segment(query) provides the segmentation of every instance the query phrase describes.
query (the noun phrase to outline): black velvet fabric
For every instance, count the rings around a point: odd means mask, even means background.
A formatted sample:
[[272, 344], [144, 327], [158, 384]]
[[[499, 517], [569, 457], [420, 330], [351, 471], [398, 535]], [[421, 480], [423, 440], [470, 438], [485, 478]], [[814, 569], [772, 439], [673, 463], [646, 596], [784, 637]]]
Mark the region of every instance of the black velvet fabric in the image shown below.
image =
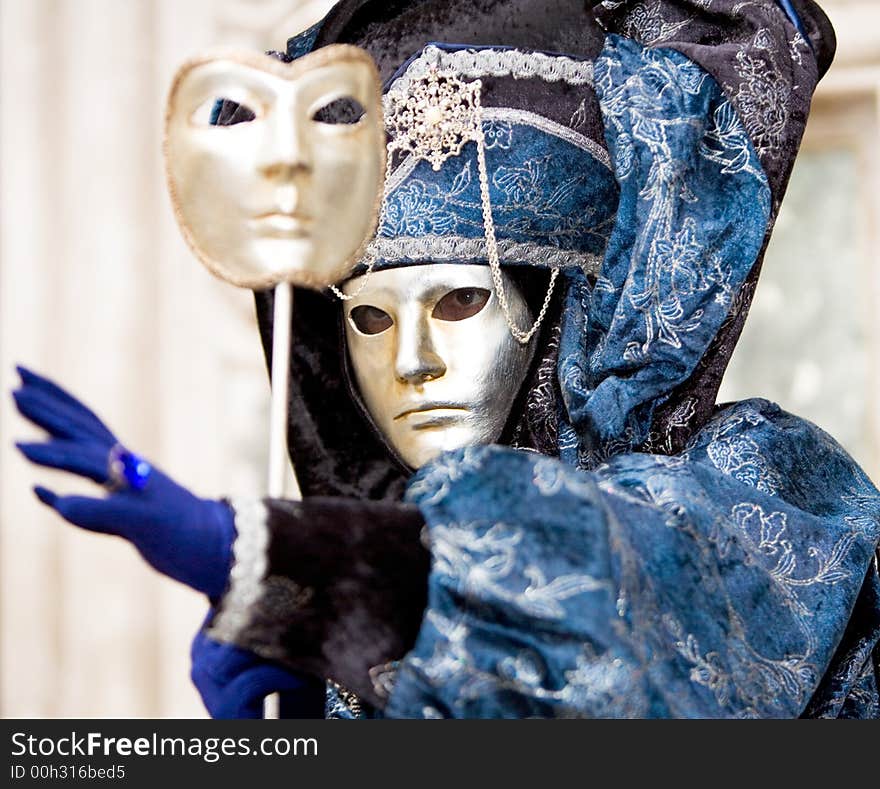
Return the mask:
[[588, 3], [583, 0], [416, 0], [409, 2], [388, 2], [384, 0], [356, 0], [338, 3], [326, 19], [316, 41], [316, 47], [334, 43], [349, 43], [366, 48], [377, 62], [383, 79], [387, 80], [412, 55], [431, 42], [485, 46], [494, 45], [555, 52], [593, 58], [603, 47], [604, 33], [597, 25]]
[[384, 705], [385, 699], [370, 680], [370, 669], [400, 658], [414, 643], [427, 602], [427, 581], [431, 556], [419, 541], [423, 520], [417, 507], [333, 498], [312, 498], [301, 502], [267, 500], [269, 539], [267, 571], [262, 583], [263, 595], [252, 609], [250, 623], [239, 644], [290, 668], [319, 677], [331, 677], [372, 705]]

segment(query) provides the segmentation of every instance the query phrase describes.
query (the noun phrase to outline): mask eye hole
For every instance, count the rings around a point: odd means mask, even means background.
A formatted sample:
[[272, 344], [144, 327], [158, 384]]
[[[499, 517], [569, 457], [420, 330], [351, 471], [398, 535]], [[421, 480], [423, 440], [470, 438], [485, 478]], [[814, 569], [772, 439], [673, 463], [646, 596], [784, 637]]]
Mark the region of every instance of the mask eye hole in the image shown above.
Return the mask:
[[195, 110], [191, 117], [191, 121], [194, 125], [205, 126], [209, 125], [224, 126], [231, 126], [252, 121], [256, 119], [256, 113], [247, 105], [228, 99], [219, 98], [207, 100]]
[[319, 108], [312, 116], [312, 120], [316, 122], [331, 125], [354, 125], [361, 121], [366, 113], [364, 106], [358, 101], [351, 97], [343, 97], [330, 102]]
[[374, 335], [379, 334], [385, 331], [393, 325], [393, 320], [389, 314], [378, 308], [367, 305], [362, 305], [352, 309], [349, 314], [349, 318], [359, 332], [366, 335]]
[[474, 316], [484, 308], [490, 297], [490, 291], [482, 288], [459, 288], [448, 293], [439, 300], [432, 312], [432, 317], [446, 321], [460, 321]]

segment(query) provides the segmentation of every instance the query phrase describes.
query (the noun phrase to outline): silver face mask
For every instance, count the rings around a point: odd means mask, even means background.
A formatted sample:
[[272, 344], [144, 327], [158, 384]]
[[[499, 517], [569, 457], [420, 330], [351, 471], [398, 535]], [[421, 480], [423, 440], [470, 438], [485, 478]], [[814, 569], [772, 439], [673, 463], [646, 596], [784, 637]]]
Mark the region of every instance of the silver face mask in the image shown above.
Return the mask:
[[[375, 272], [364, 282], [363, 276], [350, 280], [342, 290], [355, 296], [344, 304], [347, 345], [356, 382], [366, 408], [385, 439], [407, 465], [416, 469], [445, 451], [499, 440], [534, 354], [535, 338], [525, 345], [514, 338], [494, 292], [491, 270], [483, 265], [433, 264], [402, 267]], [[510, 278], [502, 272], [511, 314], [522, 323], [533, 319], [527, 305]]]
[[[240, 287], [265, 288], [283, 281], [321, 289], [346, 277], [375, 228], [385, 164], [385, 147], [378, 72], [369, 54], [355, 47], [333, 44], [289, 64], [261, 55], [242, 53], [207, 55], [183, 66], [177, 74], [168, 101], [165, 150], [167, 171], [173, 206], [186, 239], [200, 260], [215, 274]], [[212, 126], [205, 111], [219, 96], [238, 102], [251, 119], [229, 126]], [[326, 111], [344, 102], [355, 112], [340, 123]]]

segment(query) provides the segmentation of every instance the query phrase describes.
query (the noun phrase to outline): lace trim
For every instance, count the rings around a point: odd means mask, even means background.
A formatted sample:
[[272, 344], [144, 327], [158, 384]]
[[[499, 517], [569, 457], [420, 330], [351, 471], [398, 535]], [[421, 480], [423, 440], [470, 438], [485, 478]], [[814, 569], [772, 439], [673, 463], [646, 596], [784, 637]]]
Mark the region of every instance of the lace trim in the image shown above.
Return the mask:
[[445, 51], [435, 46], [427, 46], [417, 59], [413, 61], [403, 74], [393, 82], [383, 101], [387, 109], [391, 101], [388, 96], [391, 92], [409, 94], [411, 83], [422, 80], [432, 65], [442, 70], [453, 70], [462, 78], [474, 79], [486, 76], [497, 77], [511, 76], [516, 79], [539, 78], [549, 82], [563, 81], [571, 85], [593, 85], [593, 62], [579, 60], [564, 56], [552, 56], [541, 53], [516, 50], [500, 50], [490, 49]]
[[226, 642], [235, 641], [250, 623], [253, 611], [263, 594], [263, 581], [266, 575], [268, 562], [267, 553], [269, 542], [269, 531], [267, 525], [267, 511], [263, 501], [256, 499], [235, 499], [230, 502], [235, 514], [235, 524], [237, 536], [233, 545], [234, 562], [230, 574], [230, 586], [222, 600], [220, 611], [213, 621], [209, 634], [212, 638]]
[[[448, 261], [481, 260], [486, 259], [487, 255], [485, 239], [454, 236], [425, 236], [419, 237], [376, 238], [368, 247], [368, 256], [374, 256], [376, 260], [389, 262]], [[505, 239], [497, 240], [499, 254], [503, 262], [511, 263], [518, 262], [542, 266], [552, 269], [579, 267], [588, 275], [597, 275], [602, 263], [602, 257], [591, 253], [570, 251], [534, 243], [523, 243]]]

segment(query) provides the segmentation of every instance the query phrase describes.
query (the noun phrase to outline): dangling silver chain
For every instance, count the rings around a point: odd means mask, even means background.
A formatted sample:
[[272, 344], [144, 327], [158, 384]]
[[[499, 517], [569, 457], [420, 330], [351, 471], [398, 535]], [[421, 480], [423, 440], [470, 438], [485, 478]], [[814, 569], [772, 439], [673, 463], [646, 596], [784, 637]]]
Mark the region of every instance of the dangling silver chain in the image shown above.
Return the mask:
[[[552, 269], [548, 290], [536, 320], [528, 330], [519, 329], [513, 318], [504, 285], [491, 203], [481, 99], [482, 81], [462, 82], [453, 71], [441, 71], [433, 64], [422, 79], [410, 82], [408, 94], [389, 93], [386, 97], [386, 127], [394, 136], [388, 145], [385, 186], [377, 233], [381, 233], [387, 210], [388, 186], [392, 172], [392, 159], [395, 151], [400, 151], [430, 163], [436, 172], [448, 158], [459, 154], [467, 141], [475, 141], [477, 150], [482, 212], [488, 259], [496, 295], [512, 335], [520, 344], [527, 344], [542, 325], [550, 305], [559, 271]], [[347, 296], [334, 286], [330, 287], [341, 300], [351, 300], [363, 291], [376, 262], [376, 253], [369, 249], [366, 255], [367, 267], [363, 280], [356, 293]]]
[[497, 297], [512, 335], [520, 344], [527, 344], [539, 329], [545, 318], [552, 299], [559, 270], [553, 268], [547, 292], [538, 315], [531, 328], [525, 331], [517, 326], [512, 316], [504, 287], [490, 197], [488, 172], [485, 151], [485, 135], [482, 123], [482, 109], [479, 90], [476, 97], [478, 124], [476, 135], [479, 177], [484, 226], [489, 264]]
[[[376, 253], [367, 248], [364, 259], [367, 265], [360, 284], [356, 291], [349, 295], [345, 294], [335, 285], [330, 286], [331, 291], [342, 301], [349, 301], [358, 297], [364, 290], [373, 272], [376, 261]], [[376, 234], [380, 234], [386, 218], [387, 204], [387, 187], [392, 174], [392, 159], [390, 150], [387, 154], [383, 192], [383, 196], [381, 201]]]

